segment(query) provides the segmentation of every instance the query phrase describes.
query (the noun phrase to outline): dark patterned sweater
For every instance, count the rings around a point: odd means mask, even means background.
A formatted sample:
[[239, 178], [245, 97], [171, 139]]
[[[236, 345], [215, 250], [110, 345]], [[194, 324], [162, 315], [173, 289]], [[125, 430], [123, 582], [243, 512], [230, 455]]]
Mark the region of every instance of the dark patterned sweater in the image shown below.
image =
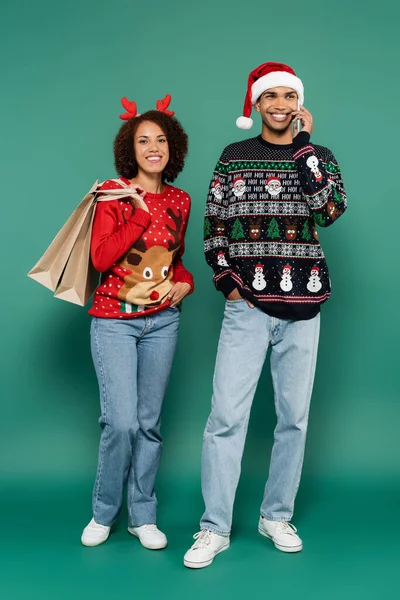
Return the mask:
[[215, 287], [227, 296], [236, 288], [247, 299], [270, 315], [285, 319], [309, 319], [318, 314], [320, 305], [330, 297], [330, 282], [327, 264], [319, 240], [316, 226], [329, 227], [346, 209], [346, 198], [339, 167], [331, 151], [324, 147], [311, 144], [308, 132], [300, 132], [290, 145], [278, 145], [267, 142], [260, 136], [229, 145], [223, 152], [214, 172], [208, 195], [204, 228], [206, 260], [213, 270]]

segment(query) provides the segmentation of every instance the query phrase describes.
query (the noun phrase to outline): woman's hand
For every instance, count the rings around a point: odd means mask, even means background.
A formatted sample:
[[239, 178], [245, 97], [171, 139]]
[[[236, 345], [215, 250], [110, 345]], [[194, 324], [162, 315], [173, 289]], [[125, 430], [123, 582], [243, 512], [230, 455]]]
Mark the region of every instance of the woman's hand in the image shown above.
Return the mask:
[[145, 195], [146, 197], [146, 192], [136, 185], [132, 184], [128, 187], [133, 195], [129, 197], [131, 203], [133, 207], [149, 212], [149, 209], [144, 201]]
[[172, 288], [167, 298], [170, 300], [170, 307], [173, 308], [177, 306], [191, 291], [191, 287], [189, 283], [176, 283]]

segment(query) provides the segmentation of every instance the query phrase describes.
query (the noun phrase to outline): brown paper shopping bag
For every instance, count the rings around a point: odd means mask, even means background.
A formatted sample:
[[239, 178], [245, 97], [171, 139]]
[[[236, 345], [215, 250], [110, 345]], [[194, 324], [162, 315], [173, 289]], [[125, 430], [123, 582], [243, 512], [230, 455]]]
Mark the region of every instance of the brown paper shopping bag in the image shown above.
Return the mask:
[[97, 286], [99, 278], [99, 274], [93, 267], [90, 256], [90, 248], [92, 227], [95, 210], [95, 203], [92, 203], [92, 208], [88, 212], [80, 230], [67, 262], [65, 269], [61, 276], [59, 284], [54, 295], [54, 297], [83, 306], [86, 304], [94, 290]]
[[46, 251], [33, 268], [29, 271], [28, 276], [37, 281], [54, 292], [57, 287], [79, 233], [88, 213], [93, 211], [96, 191], [99, 185], [97, 180], [56, 236]]
[[98, 284], [99, 274], [93, 267], [90, 256], [90, 249], [92, 228], [97, 202], [110, 201], [134, 195], [136, 191], [121, 180], [117, 179], [122, 188], [108, 190], [100, 195], [95, 194], [100, 185], [96, 182], [81, 203], [53, 241], [43, 256], [28, 275], [32, 277], [55, 292], [54, 297], [83, 306], [88, 300]]
[[123, 189], [118, 189], [108, 190], [100, 195], [95, 197], [91, 210], [88, 211], [70, 255], [56, 291], [54, 297], [83, 306], [86, 304], [99, 282], [99, 274], [94, 268], [92, 264], [90, 255], [91, 237], [92, 228], [97, 202], [103, 202], [129, 196], [129, 186], [122, 181], [118, 180]]

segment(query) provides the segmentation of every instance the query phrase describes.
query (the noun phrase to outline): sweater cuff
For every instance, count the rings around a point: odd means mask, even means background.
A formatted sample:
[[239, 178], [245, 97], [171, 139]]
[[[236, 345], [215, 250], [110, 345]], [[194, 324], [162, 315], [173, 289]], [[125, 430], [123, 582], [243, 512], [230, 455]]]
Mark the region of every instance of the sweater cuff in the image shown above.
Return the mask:
[[191, 291], [189, 292], [189, 296], [194, 290], [194, 282], [192, 274], [185, 269], [180, 269], [175, 275], [173, 279], [175, 283], [188, 283], [191, 287]]
[[226, 276], [221, 278], [219, 282], [218, 283], [218, 287], [217, 289], [221, 291], [224, 295], [227, 298], [232, 291], [238, 287], [237, 283], [228, 275]]
[[297, 134], [295, 138], [293, 138], [293, 148], [294, 152], [307, 145], [310, 141], [310, 137], [311, 137], [309, 133], [305, 131], [302, 131]]
[[151, 219], [150, 213], [140, 208], [136, 208], [133, 214], [130, 218], [129, 221], [141, 226], [145, 229], [150, 225]]

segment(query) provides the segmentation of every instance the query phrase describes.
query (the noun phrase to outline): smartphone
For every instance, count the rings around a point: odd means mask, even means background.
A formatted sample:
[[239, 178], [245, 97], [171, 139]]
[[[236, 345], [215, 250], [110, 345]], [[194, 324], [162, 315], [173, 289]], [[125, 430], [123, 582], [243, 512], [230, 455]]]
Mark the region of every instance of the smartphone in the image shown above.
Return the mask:
[[[301, 130], [301, 120], [299, 119], [298, 118], [296, 122], [297, 124], [298, 132], [302, 131]], [[300, 101], [298, 101], [298, 110], [300, 110]]]
[[[292, 121], [292, 134], [294, 137], [295, 131], [295, 123], [297, 126], [297, 132], [299, 133], [301, 130], [301, 120], [299, 119], [295, 120], [297, 121]], [[300, 101], [298, 101], [298, 110], [300, 110]]]

